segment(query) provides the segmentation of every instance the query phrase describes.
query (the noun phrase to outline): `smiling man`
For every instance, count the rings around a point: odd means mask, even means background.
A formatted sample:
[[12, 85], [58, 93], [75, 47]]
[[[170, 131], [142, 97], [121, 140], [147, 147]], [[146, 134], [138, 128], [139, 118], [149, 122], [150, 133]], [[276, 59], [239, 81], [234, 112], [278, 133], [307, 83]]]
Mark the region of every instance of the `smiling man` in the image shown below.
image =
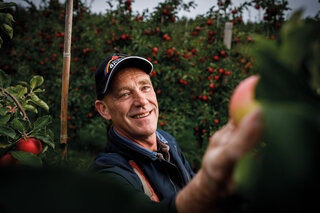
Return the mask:
[[[119, 134], [143, 147], [152, 151], [156, 151], [157, 147], [155, 142], [156, 140], [156, 135], [155, 133], [157, 128], [158, 114], [158, 105], [155, 93], [152, 86], [149, 76], [145, 72], [140, 69], [132, 67], [127, 67], [120, 71], [115, 75], [110, 87], [109, 94], [103, 99], [106, 106], [101, 108], [100, 107], [102, 116], [109, 120], [112, 120], [113, 127]], [[97, 100], [98, 107], [103, 106], [101, 102]]]
[[[102, 117], [112, 122], [112, 127], [108, 133], [109, 139], [105, 152], [98, 155], [91, 168], [94, 171], [118, 182], [130, 189], [135, 195], [144, 197], [144, 203], [152, 203], [156, 208], [160, 206], [167, 212], [212, 212], [216, 210], [222, 212], [221, 201], [233, 195], [232, 180], [231, 176], [234, 165], [245, 153], [251, 150], [259, 140], [262, 130], [260, 112], [253, 112], [249, 115], [236, 127], [231, 119], [223, 129], [212, 136], [202, 162], [202, 166], [195, 176], [174, 138], [165, 131], [157, 129], [159, 111], [157, 99], [149, 76], [154, 66], [147, 60], [138, 56], [130, 56], [116, 53], [106, 58], [98, 67], [95, 74], [97, 99], [95, 103], [96, 108]], [[155, 205], [158, 201], [161, 205]]]
[[105, 59], [98, 68], [95, 74], [97, 99], [95, 103], [96, 108], [102, 117], [112, 122], [112, 127], [109, 132], [109, 139], [105, 153], [98, 155], [92, 167], [96, 171], [105, 175], [122, 181], [135, 189], [144, 193], [149, 196], [152, 201], [161, 201], [165, 200], [172, 203], [177, 192], [187, 184], [194, 175], [189, 164], [183, 155], [178, 145], [173, 137], [162, 130], [157, 130], [159, 112], [157, 99], [149, 75], [154, 67], [149, 61], [141, 57], [135, 56], [129, 56], [122, 54], [114, 54]]

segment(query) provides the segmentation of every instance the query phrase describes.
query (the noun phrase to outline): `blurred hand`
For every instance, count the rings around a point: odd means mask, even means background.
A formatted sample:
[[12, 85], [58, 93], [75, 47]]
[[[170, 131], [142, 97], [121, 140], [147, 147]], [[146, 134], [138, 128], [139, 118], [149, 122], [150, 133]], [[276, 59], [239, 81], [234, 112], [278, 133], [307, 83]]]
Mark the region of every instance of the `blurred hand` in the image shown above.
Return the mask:
[[202, 167], [190, 183], [177, 195], [176, 202], [177, 209], [179, 213], [192, 212], [219, 212], [220, 208], [217, 202], [227, 198], [235, 193], [232, 180], [232, 175], [233, 169], [237, 161], [245, 154], [253, 149], [259, 141], [262, 135], [262, 114], [260, 110], [255, 110], [246, 116], [238, 126], [235, 125], [231, 119], [220, 131], [219, 129], [210, 139], [208, 147], [202, 161]]

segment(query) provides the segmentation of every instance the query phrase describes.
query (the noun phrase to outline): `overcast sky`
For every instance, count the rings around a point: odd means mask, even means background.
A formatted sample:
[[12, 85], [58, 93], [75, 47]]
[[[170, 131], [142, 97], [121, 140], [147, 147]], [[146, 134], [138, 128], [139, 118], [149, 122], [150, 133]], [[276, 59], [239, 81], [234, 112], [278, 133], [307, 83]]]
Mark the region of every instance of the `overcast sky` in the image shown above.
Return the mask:
[[[287, 13], [287, 18], [291, 15], [293, 11], [297, 10], [299, 8], [305, 8], [304, 17], [308, 16], [313, 17], [318, 13], [320, 9], [320, 5], [319, 0], [288, 0], [289, 6], [292, 10]], [[178, 16], [180, 17], [185, 16], [190, 18], [194, 18], [198, 15], [204, 14], [208, 11], [210, 7], [217, 5], [217, 0], [193, 0], [197, 5], [197, 7], [189, 12], [183, 11], [179, 12]], [[132, 0], [132, 8], [133, 12], [137, 11], [141, 13], [143, 10], [148, 8], [151, 13], [154, 7], [158, 5], [159, 2], [163, 2], [166, 0]], [[106, 0], [83, 0], [89, 6], [91, 6], [91, 11], [99, 13], [104, 13], [107, 6]], [[252, 21], [258, 21], [262, 19], [263, 13], [262, 9], [259, 14], [258, 10], [252, 8], [250, 11], [246, 11], [243, 18], [246, 22], [249, 18]], [[6, 0], [3, 2], [8, 2], [12, 1], [23, 5], [27, 4], [22, 0]], [[246, 0], [232, 0], [233, 6], [237, 6]], [[30, 0], [38, 5], [41, 0]], [[186, 3], [192, 0], [184, 0]], [[64, 0], [60, 0], [60, 2], [64, 2]]]

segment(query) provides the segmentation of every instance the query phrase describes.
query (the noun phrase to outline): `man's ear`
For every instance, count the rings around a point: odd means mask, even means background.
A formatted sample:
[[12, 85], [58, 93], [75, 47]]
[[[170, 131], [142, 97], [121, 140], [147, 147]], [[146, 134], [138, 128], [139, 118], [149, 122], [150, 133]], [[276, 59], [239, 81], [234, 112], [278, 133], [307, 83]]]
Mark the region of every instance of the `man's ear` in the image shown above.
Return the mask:
[[95, 105], [95, 106], [97, 110], [103, 118], [108, 119], [106, 120], [111, 120], [111, 117], [110, 112], [107, 105], [104, 101], [100, 100], [96, 100]]

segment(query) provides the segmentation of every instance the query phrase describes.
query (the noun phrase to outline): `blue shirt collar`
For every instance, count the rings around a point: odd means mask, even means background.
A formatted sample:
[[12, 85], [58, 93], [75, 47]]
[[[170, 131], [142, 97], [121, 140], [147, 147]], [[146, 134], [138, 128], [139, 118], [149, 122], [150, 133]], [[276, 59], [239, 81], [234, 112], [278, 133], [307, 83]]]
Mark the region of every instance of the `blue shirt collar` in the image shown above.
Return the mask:
[[[154, 152], [147, 149], [133, 142], [122, 136], [113, 128], [113, 131], [116, 135], [117, 136], [123, 140], [123, 141], [127, 142], [131, 146], [136, 148], [142, 150], [147, 153], [154, 157], [158, 156], [157, 155], [157, 152]], [[159, 133], [158, 132], [157, 130], [156, 132], [157, 138], [163, 142], [164, 143], [168, 143], [166, 139]]]

